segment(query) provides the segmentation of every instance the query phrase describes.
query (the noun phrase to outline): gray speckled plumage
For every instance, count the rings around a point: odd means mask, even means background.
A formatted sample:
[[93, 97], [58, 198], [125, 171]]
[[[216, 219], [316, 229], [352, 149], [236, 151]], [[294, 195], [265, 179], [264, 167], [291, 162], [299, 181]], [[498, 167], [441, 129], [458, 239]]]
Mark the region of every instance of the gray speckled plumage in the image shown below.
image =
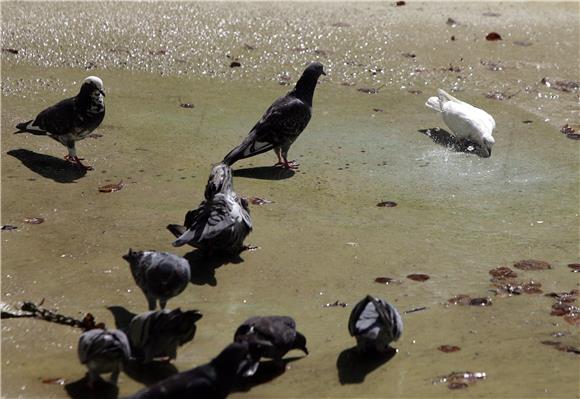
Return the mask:
[[166, 304], [169, 299], [178, 295], [185, 290], [190, 280], [190, 266], [186, 259], [170, 253], [154, 251], [134, 251], [130, 249], [128, 253], [122, 257], [130, 264], [131, 271], [136, 283], [143, 291], [148, 301], [149, 310], [155, 310], [158, 299], [160, 304], [161, 309], [165, 309]]
[[398, 340], [403, 331], [403, 323], [401, 317], [396, 308], [384, 300], [367, 295], [364, 299], [359, 302], [353, 309], [350, 316], [348, 328], [351, 336], [356, 337], [358, 349], [362, 352], [373, 351], [384, 352], [391, 342]]
[[78, 344], [78, 355], [80, 362], [88, 367], [88, 380], [90, 386], [100, 377], [100, 374], [111, 373], [111, 382], [116, 384], [122, 365], [132, 356], [128, 339], [124, 332], [117, 330], [92, 329], [85, 332], [81, 335]]
[[251, 361], [247, 343], [231, 343], [220, 354], [209, 363], [197, 367], [174, 375], [140, 391], [128, 399], [190, 399], [194, 398], [205, 399], [222, 399], [227, 397], [231, 390], [234, 383]]
[[[296, 331], [296, 324], [293, 318], [286, 316], [257, 316], [248, 319], [238, 327], [234, 335], [234, 342], [246, 342], [258, 348], [257, 354], [261, 357], [279, 360], [288, 352], [294, 349], [298, 349], [308, 354], [306, 346], [306, 339], [304, 335]], [[257, 369], [257, 364], [252, 368], [247, 375], [252, 375]], [[257, 357], [254, 361], [260, 361]]]
[[85, 79], [77, 96], [63, 100], [39, 113], [35, 119], [18, 124], [16, 128], [21, 132], [27, 132], [36, 135], [46, 135], [54, 139], [67, 147], [69, 153], [66, 159], [80, 166], [84, 167], [76, 153], [75, 142], [83, 139], [99, 126], [105, 117], [104, 92], [102, 80], [94, 76], [90, 76]]
[[223, 162], [228, 165], [232, 165], [238, 160], [254, 156], [275, 149], [279, 164], [292, 168], [287, 159], [289, 148], [306, 127], [310, 120], [312, 112], [312, 103], [314, 92], [319, 76], [324, 74], [323, 65], [317, 62], [313, 62], [306, 68], [294, 89], [276, 100], [266, 111], [241, 144], [228, 153], [224, 158]]
[[185, 217], [184, 226], [176, 225], [170, 225], [166, 227], [178, 238], [172, 244], [177, 247], [187, 244], [208, 252], [223, 251], [237, 254], [243, 250], [244, 246], [243, 242], [252, 229], [252, 224], [248, 204], [233, 191], [232, 173], [230, 167], [222, 163], [213, 167], [205, 191], [205, 199], [197, 209], [188, 212]]
[[193, 310], [182, 312], [180, 308], [170, 311], [166, 310], [146, 312], [136, 316], [131, 321], [128, 328], [128, 335], [135, 358], [141, 359], [144, 363], [150, 363], [156, 358], [168, 357], [171, 359], [175, 359], [177, 355], [177, 348], [192, 340], [196, 332], [196, 322], [203, 317], [197, 310]]

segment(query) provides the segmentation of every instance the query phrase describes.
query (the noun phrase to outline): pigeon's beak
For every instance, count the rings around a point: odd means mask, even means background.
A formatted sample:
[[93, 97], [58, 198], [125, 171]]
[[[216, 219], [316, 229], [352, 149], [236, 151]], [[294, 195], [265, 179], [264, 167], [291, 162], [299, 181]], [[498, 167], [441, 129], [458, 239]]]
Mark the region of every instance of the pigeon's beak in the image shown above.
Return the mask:
[[320, 73], [325, 76], [327, 75], [324, 70]]

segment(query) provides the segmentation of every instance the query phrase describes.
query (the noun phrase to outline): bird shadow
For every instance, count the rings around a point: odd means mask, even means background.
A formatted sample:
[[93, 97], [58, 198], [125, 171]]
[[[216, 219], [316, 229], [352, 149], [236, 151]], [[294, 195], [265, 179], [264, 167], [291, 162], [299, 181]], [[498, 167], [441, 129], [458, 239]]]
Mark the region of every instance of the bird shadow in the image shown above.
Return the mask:
[[233, 170], [233, 176], [239, 177], [243, 177], [256, 179], [269, 180], [281, 180], [286, 179], [291, 177], [295, 174], [295, 170], [286, 169], [281, 167], [273, 166], [263, 166], [261, 167], [255, 167], [240, 169]]
[[369, 353], [361, 354], [356, 346], [343, 350], [338, 357], [336, 365], [338, 370], [339, 380], [341, 385], [350, 384], [356, 384], [364, 382], [366, 376], [379, 367], [391, 360], [396, 355], [397, 350], [389, 347], [385, 353]]
[[287, 364], [303, 358], [303, 356], [298, 356], [296, 357], [291, 357], [283, 359], [277, 361], [275, 360], [261, 361], [257, 371], [253, 376], [238, 378], [231, 392], [248, 392], [254, 387], [272, 381], [282, 375], [286, 372]]
[[85, 375], [82, 379], [66, 384], [64, 388], [70, 398], [77, 399], [117, 399], [119, 394], [119, 388], [114, 384], [101, 379], [99, 379], [94, 383], [92, 389], [88, 385], [88, 377]]
[[155, 384], [178, 373], [176, 366], [169, 362], [155, 362], [144, 364], [136, 360], [130, 360], [123, 368], [124, 373], [132, 379], [147, 386], [150, 386]]
[[131, 321], [137, 314], [131, 312], [125, 308], [121, 306], [110, 306], [106, 308], [113, 314], [116, 328], [124, 332], [128, 331], [128, 328]]
[[17, 149], [6, 152], [7, 154], [16, 158], [22, 162], [22, 164], [33, 172], [38, 174], [45, 178], [50, 179], [59, 183], [71, 183], [78, 179], [79, 179], [86, 175], [87, 171], [64, 160], [50, 155], [41, 154], [36, 152], [24, 149]]
[[417, 130], [421, 133], [429, 137], [435, 143], [445, 147], [453, 151], [471, 154], [475, 154], [481, 157], [487, 157], [487, 156], [481, 147], [477, 144], [468, 140], [459, 140], [449, 132], [442, 128], [434, 127], [436, 128], [421, 129]]
[[244, 259], [239, 255], [234, 255], [222, 252], [215, 252], [210, 255], [204, 251], [198, 250], [194, 250], [184, 255], [184, 258], [190, 263], [190, 282], [195, 285], [204, 285], [217, 286], [217, 280], [215, 276], [215, 270], [222, 266], [230, 263], [237, 264], [244, 262]]

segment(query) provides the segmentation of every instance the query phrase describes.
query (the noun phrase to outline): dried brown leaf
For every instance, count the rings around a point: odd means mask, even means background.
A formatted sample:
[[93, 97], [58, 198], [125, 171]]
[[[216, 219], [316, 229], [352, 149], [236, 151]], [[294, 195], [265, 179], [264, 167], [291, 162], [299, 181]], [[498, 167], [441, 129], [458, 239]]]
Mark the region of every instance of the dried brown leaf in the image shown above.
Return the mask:
[[552, 269], [551, 265], [547, 262], [539, 260], [534, 260], [530, 259], [528, 260], [522, 260], [515, 263], [514, 262], [514, 267], [515, 267], [522, 270], [541, 270]]

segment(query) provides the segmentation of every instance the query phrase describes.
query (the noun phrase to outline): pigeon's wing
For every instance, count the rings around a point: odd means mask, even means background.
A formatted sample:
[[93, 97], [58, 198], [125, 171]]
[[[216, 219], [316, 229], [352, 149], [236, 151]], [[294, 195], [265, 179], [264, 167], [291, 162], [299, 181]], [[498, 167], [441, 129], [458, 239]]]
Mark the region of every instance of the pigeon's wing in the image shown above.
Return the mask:
[[215, 383], [204, 373], [200, 369], [208, 366], [204, 365], [197, 368], [176, 374], [151, 386], [143, 389], [128, 399], [179, 399], [202, 398], [215, 398]]
[[481, 123], [479, 109], [465, 103], [448, 102], [443, 105], [443, 118], [445, 122], [452, 131], [456, 137], [470, 139], [478, 143], [481, 141], [482, 134], [485, 128]]
[[247, 200], [239, 197], [236, 199], [241, 208], [241, 213], [244, 223], [249, 230], [253, 230], [253, 227], [251, 219], [249, 206]]
[[70, 133], [74, 130], [77, 113], [76, 97], [66, 99], [40, 112], [32, 124], [55, 136], [65, 135]]
[[253, 322], [254, 329], [261, 339], [271, 342], [277, 347], [285, 347], [290, 345], [294, 342], [296, 335], [296, 326], [295, 322], [291, 317], [285, 316], [268, 316], [256, 318]]
[[236, 221], [235, 217], [232, 213], [232, 207], [225, 194], [217, 193], [212, 200], [207, 202], [201, 211], [196, 217], [194, 222], [187, 231], [174, 242], [173, 246], [181, 246], [190, 242], [198, 243], [204, 240], [212, 239], [228, 228], [232, 226]]
[[368, 294], [364, 299], [357, 303], [351, 312], [348, 325], [349, 332], [351, 336], [358, 335], [359, 331], [356, 325], [363, 311], [368, 303], [369, 302], [375, 300]]
[[304, 130], [310, 119], [310, 107], [300, 100], [292, 96], [286, 95], [276, 100], [266, 111], [258, 122], [254, 126], [249, 134], [240, 145], [227, 154], [223, 162], [230, 165], [239, 160], [260, 154], [282, 145], [289, 140], [292, 141]]

